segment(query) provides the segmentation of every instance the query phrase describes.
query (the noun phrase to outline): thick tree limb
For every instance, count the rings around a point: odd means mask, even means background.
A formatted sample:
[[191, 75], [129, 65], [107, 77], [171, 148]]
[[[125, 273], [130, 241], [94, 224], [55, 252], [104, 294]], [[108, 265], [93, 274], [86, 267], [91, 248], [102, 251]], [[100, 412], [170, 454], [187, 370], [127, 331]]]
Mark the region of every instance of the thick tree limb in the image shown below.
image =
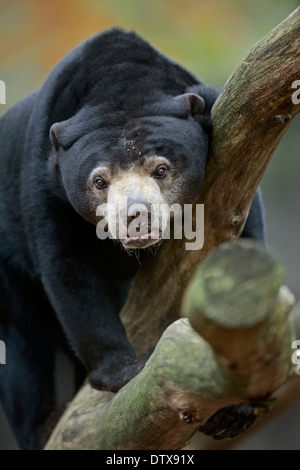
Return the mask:
[[[184, 305], [184, 315], [191, 310], [193, 326], [210, 342], [212, 347], [194, 331], [186, 320], [179, 320], [167, 329], [144, 370], [116, 395], [97, 392], [86, 385], [75, 398], [62, 418], [47, 445], [48, 449], [68, 448], [129, 449], [177, 449], [183, 446], [202, 420], [206, 419], [215, 411], [225, 404], [271, 393], [291, 374], [290, 347], [291, 336], [285, 316], [291, 305], [291, 300], [286, 290], [276, 294], [281, 283], [280, 271], [274, 261], [267, 262], [259, 249], [258, 266], [247, 257], [247, 272], [230, 270], [231, 262], [225, 257], [226, 271], [220, 259], [220, 270], [213, 274], [209, 286], [203, 273], [197, 281], [202, 290], [201, 297], [191, 290]], [[165, 241], [152, 263], [142, 268], [136, 278], [122, 314], [129, 338], [139, 354], [149, 353], [167, 326], [178, 318], [184, 292], [198, 264], [223, 241], [235, 239], [242, 231], [254, 194], [269, 160], [281, 137], [300, 108], [291, 102], [291, 83], [300, 76], [300, 8], [299, 8], [253, 48], [228, 81], [213, 110], [212, 116], [214, 128], [212, 150], [206, 173], [206, 177], [196, 202], [205, 204], [205, 245], [200, 251], [185, 251], [185, 240]], [[223, 282], [218, 273], [226, 274], [227, 269], [230, 273], [228, 284]], [[256, 281], [255, 275], [265, 285], [264, 291]], [[193, 424], [187, 425], [178, 416], [191, 420]], [[222, 322], [224, 318], [231, 319], [227, 325]], [[230, 318], [231, 307], [234, 312]]]
[[[187, 319], [178, 320], [167, 328], [143, 371], [116, 395], [99, 393], [87, 386], [75, 398], [54, 432], [47, 448], [74, 449], [174, 449], [182, 448], [200, 424], [220, 408], [228, 404], [255, 398], [268, 396], [281, 385], [292, 372], [291, 353], [291, 332], [286, 317], [293, 304], [293, 298], [287, 289], [280, 288], [283, 280], [282, 269], [274, 259], [258, 244], [246, 240], [223, 245], [208, 258], [196, 273], [185, 297], [185, 308], [189, 315], [191, 325]], [[192, 328], [192, 324], [202, 337]]]
[[[234, 438], [234, 440], [230, 439], [216, 440], [201, 433], [196, 433], [186, 449], [224, 450], [227, 449], [237, 448], [250, 438], [255, 434], [260, 432], [273, 421], [280, 419], [283, 415], [299, 404], [300, 388], [300, 383], [299, 376], [294, 376], [276, 391], [276, 401], [272, 409], [272, 413], [266, 413], [252, 426], [245, 431]], [[295, 333], [295, 338], [300, 338], [300, 302], [297, 302], [292, 311], [292, 315], [290, 317], [292, 328]], [[279, 425], [279, 422], [277, 422], [277, 429]]]

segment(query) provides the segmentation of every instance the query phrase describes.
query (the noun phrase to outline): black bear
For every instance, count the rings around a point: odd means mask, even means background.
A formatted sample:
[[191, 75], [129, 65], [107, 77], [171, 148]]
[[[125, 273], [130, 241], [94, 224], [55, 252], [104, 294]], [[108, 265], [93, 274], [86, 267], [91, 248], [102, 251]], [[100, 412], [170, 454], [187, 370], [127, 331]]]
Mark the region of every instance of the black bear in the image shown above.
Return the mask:
[[[188, 71], [159, 52], [136, 34], [115, 28], [104, 32], [88, 40], [68, 54], [53, 70], [41, 88], [11, 108], [0, 120], [0, 339], [6, 342], [6, 366], [0, 366], [0, 397], [11, 426], [21, 447], [29, 449], [41, 446], [40, 432], [45, 421], [55, 406], [54, 360], [57, 347], [65, 341], [73, 354], [74, 365], [83, 364], [93, 387], [105, 390], [117, 391], [143, 367], [126, 337], [118, 315], [127, 294], [130, 283], [148, 250], [143, 249], [162, 240], [162, 232], [150, 232], [151, 204], [182, 204], [193, 202], [203, 180], [210, 136], [210, 111], [218, 95], [215, 89], [206, 85]], [[140, 234], [98, 238], [95, 227], [100, 219], [97, 209], [108, 203], [112, 208], [123, 196], [127, 202], [126, 225], [142, 213], [146, 222]], [[257, 192], [243, 235], [263, 240], [263, 220], [260, 196]], [[114, 232], [114, 219], [108, 210], [108, 233]], [[129, 253], [133, 248], [142, 253], [139, 261]], [[118, 243], [110, 238], [119, 238]]]

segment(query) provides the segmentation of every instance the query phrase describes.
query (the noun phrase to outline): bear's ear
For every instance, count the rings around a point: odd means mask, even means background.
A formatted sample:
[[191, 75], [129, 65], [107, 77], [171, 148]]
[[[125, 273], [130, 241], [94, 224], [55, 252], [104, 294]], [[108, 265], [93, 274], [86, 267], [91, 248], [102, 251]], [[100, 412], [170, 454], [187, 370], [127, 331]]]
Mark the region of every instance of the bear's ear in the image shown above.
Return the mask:
[[61, 127], [61, 123], [57, 122], [58, 123], [55, 123], [51, 126], [49, 136], [50, 134], [50, 139], [53, 146], [56, 151], [60, 149], [62, 146], [60, 140]]
[[205, 107], [205, 103], [204, 99], [200, 96], [194, 93], [185, 93], [175, 97], [176, 103], [183, 115], [190, 116], [196, 118], [203, 114]]

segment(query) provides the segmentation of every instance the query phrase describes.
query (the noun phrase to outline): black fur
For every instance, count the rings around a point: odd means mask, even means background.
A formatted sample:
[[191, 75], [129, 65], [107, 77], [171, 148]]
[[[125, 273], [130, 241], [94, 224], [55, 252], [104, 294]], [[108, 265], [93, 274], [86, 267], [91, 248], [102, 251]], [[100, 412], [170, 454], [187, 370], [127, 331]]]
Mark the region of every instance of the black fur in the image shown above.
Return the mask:
[[[90, 39], [75, 49], [54, 68], [42, 87], [9, 110], [0, 120], [0, 339], [6, 342], [7, 364], [0, 367], [0, 395], [9, 421], [22, 448], [35, 448], [41, 446], [39, 430], [55, 405], [54, 356], [57, 346], [65, 335], [72, 350], [85, 366], [94, 387], [116, 391], [136, 374], [141, 365], [126, 337], [118, 313], [124, 301], [128, 287], [139, 265], [135, 257], [130, 256], [113, 241], [97, 239], [94, 224], [94, 207], [85, 190], [85, 179], [93, 167], [103, 160], [114, 166], [126, 165], [128, 157], [119, 142], [124, 136], [137, 138], [143, 132], [143, 152], [157, 151], [174, 160], [182, 158], [182, 167], [186, 168], [187, 202], [195, 196], [203, 179], [210, 129], [210, 110], [218, 94], [216, 90], [205, 85], [189, 72], [157, 51], [134, 33], [111, 29]], [[257, 198], [245, 228], [246, 236], [263, 239], [261, 204]], [[192, 96], [184, 102], [174, 101], [174, 97], [192, 92], [205, 100], [204, 112], [201, 100]], [[56, 159], [61, 149], [66, 156], [60, 167]], [[53, 127], [49, 138], [50, 127], [55, 123], [62, 123]]]

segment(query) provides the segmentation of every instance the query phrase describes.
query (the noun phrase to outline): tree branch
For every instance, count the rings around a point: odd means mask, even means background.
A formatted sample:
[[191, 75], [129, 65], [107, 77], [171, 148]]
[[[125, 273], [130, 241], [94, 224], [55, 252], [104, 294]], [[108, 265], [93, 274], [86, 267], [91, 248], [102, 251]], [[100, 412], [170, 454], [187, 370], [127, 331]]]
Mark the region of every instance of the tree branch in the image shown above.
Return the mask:
[[[220, 408], [231, 403], [268, 396], [281, 385], [292, 372], [291, 351], [291, 332], [286, 317], [293, 304], [293, 298], [287, 289], [280, 288], [283, 280], [282, 269], [269, 253], [256, 242], [244, 241], [223, 245], [206, 259], [195, 275], [185, 297], [185, 309], [188, 313], [191, 323], [186, 319], [180, 319], [167, 328], [142, 372], [114, 396], [109, 393], [100, 393], [86, 386], [75, 398], [51, 437], [46, 449], [178, 449], [184, 446], [200, 424]], [[203, 336], [201, 338], [191, 325]]]
[[[187, 320], [179, 320], [167, 329], [143, 371], [115, 395], [94, 391], [87, 384], [75, 398], [63, 416], [47, 444], [47, 449], [177, 449], [183, 446], [199, 425], [218, 409], [226, 404], [272, 393], [291, 374], [290, 349], [291, 334], [285, 316], [291, 305], [291, 297], [283, 289], [277, 294], [282, 278], [277, 263], [260, 249], [247, 246], [245, 253], [241, 247], [244, 270], [239, 265], [239, 251], [234, 255], [229, 247], [215, 253], [216, 263], [211, 264], [212, 276], [207, 278], [201, 270], [189, 289], [182, 313], [191, 313], [191, 322], [203, 338], [193, 330]], [[228, 81], [213, 109], [213, 144], [204, 182], [196, 202], [205, 204], [205, 245], [200, 251], [185, 251], [185, 240], [166, 240], [153, 261], [139, 270], [122, 313], [129, 338], [139, 354], [149, 354], [167, 326], [179, 317], [183, 294], [198, 264], [223, 241], [235, 239], [241, 233], [254, 195], [269, 160], [281, 137], [300, 108], [291, 102], [291, 84], [300, 74], [300, 7], [253, 48]], [[190, 420], [191, 424], [187, 425], [182, 419]], [[196, 294], [199, 287], [203, 295]]]

